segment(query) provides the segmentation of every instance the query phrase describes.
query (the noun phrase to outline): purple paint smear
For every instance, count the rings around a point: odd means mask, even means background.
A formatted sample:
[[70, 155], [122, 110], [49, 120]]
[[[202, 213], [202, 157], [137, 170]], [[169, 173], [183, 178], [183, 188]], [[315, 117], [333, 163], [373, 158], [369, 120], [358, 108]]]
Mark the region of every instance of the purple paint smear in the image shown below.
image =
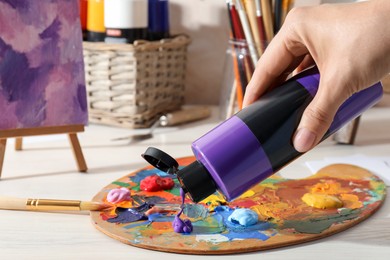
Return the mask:
[[47, 1], [25, 0], [0, 0], [0, 121], [0, 129], [8, 129], [81, 124], [87, 124], [87, 101], [84, 76], [84, 67], [82, 51], [82, 38], [79, 17], [78, 0], [57, 0]]
[[184, 208], [185, 194], [184, 190], [181, 187], [180, 192], [180, 194], [182, 199], [182, 203], [180, 212], [176, 215], [172, 223], [173, 230], [177, 233], [191, 233], [193, 230], [193, 226], [190, 220], [188, 219], [183, 219], [183, 221], [180, 217], [182, 213]]

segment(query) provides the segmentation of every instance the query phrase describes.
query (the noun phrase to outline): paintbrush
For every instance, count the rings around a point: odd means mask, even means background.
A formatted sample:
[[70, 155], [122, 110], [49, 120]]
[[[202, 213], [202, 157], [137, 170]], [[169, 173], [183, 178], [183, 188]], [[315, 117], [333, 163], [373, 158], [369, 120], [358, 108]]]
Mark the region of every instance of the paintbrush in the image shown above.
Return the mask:
[[139, 141], [145, 140], [153, 137], [153, 133], [156, 128], [160, 126], [173, 126], [198, 120], [207, 118], [211, 115], [211, 111], [209, 107], [205, 106], [196, 106], [192, 107], [187, 107], [180, 110], [175, 111], [167, 113], [163, 115], [150, 127], [146, 133], [139, 134], [135, 134], [130, 136], [121, 137], [112, 139], [112, 141], [128, 140]]
[[98, 202], [88, 201], [68, 200], [46, 199], [19, 198], [0, 196], [0, 209], [7, 210], [14, 210], [37, 211], [97, 211], [112, 207], [112, 205], [110, 205]]

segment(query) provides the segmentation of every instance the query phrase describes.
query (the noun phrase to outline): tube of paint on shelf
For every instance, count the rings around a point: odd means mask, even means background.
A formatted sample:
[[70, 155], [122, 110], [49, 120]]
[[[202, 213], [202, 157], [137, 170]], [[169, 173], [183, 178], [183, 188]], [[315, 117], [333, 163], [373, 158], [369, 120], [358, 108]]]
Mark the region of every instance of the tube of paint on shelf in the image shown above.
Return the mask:
[[152, 41], [161, 39], [165, 38], [169, 38], [169, 0], [148, 0], [148, 39]]
[[112, 43], [132, 43], [136, 40], [142, 39], [147, 40], [148, 14], [148, 0], [105, 0], [104, 21], [106, 29], [106, 35], [105, 42]]
[[90, 41], [95, 42], [104, 41], [105, 34], [104, 19], [104, 0], [88, 0], [87, 13], [87, 22], [86, 26], [87, 28], [87, 40]]
[[[267, 93], [254, 103], [240, 111], [192, 143], [192, 150], [197, 160], [180, 170], [174, 171], [183, 189], [195, 203], [218, 191], [229, 201], [233, 200], [252, 187], [275, 173], [298, 157], [303, 154], [295, 150], [292, 141], [292, 137], [299, 123], [301, 117], [306, 107], [312, 100], [318, 89], [320, 77], [318, 70], [314, 67], [301, 73], [290, 79], [280, 86]], [[330, 136], [348, 122], [352, 120], [379, 101], [383, 93], [382, 85], [378, 82], [372, 86], [353, 95], [343, 103], [337, 112], [333, 121], [323, 140]], [[160, 158], [168, 165], [173, 165], [158, 153], [155, 158]], [[155, 166], [157, 161], [160, 165], [162, 160], [147, 160]]]

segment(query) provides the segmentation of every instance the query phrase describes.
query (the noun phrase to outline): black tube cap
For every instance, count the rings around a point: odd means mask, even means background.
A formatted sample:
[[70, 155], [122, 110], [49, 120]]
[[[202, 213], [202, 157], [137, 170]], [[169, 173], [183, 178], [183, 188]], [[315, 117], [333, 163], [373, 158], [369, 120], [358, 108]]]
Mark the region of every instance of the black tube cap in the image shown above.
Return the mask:
[[144, 154], [140, 155], [153, 166], [158, 169], [164, 172], [171, 174], [175, 174], [178, 170], [178, 163], [176, 160], [166, 153], [156, 148], [152, 147], [148, 147]]
[[177, 172], [178, 179], [181, 184], [184, 191], [189, 194], [189, 195], [194, 202], [198, 202], [206, 198], [210, 195], [216, 192], [216, 186], [214, 181], [211, 177], [207, 169], [198, 161], [194, 161], [194, 162], [187, 166]]

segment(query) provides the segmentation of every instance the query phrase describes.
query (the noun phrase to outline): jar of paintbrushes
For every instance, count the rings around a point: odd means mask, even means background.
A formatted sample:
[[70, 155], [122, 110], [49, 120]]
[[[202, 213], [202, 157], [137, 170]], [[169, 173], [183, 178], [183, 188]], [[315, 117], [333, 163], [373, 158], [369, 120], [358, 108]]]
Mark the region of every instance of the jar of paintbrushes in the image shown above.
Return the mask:
[[[220, 115], [221, 119], [226, 119], [230, 117], [241, 108], [245, 89], [251, 78], [257, 61], [251, 54], [251, 49], [259, 47], [258, 45], [250, 45], [246, 40], [230, 39], [228, 42], [228, 46], [226, 50], [223, 71], [223, 76], [221, 89], [220, 108]], [[268, 42], [262, 42], [264, 49]]]
[[224, 69], [224, 78], [222, 81], [222, 91], [220, 105], [222, 118], [228, 118], [237, 110], [241, 109], [246, 87], [253, 73], [258, 60], [264, 52], [267, 46], [279, 29], [292, 5], [291, 1], [283, 0], [275, 0], [274, 3], [270, 0], [226, 0], [227, 6], [227, 11], [230, 27], [230, 37], [228, 44]]

